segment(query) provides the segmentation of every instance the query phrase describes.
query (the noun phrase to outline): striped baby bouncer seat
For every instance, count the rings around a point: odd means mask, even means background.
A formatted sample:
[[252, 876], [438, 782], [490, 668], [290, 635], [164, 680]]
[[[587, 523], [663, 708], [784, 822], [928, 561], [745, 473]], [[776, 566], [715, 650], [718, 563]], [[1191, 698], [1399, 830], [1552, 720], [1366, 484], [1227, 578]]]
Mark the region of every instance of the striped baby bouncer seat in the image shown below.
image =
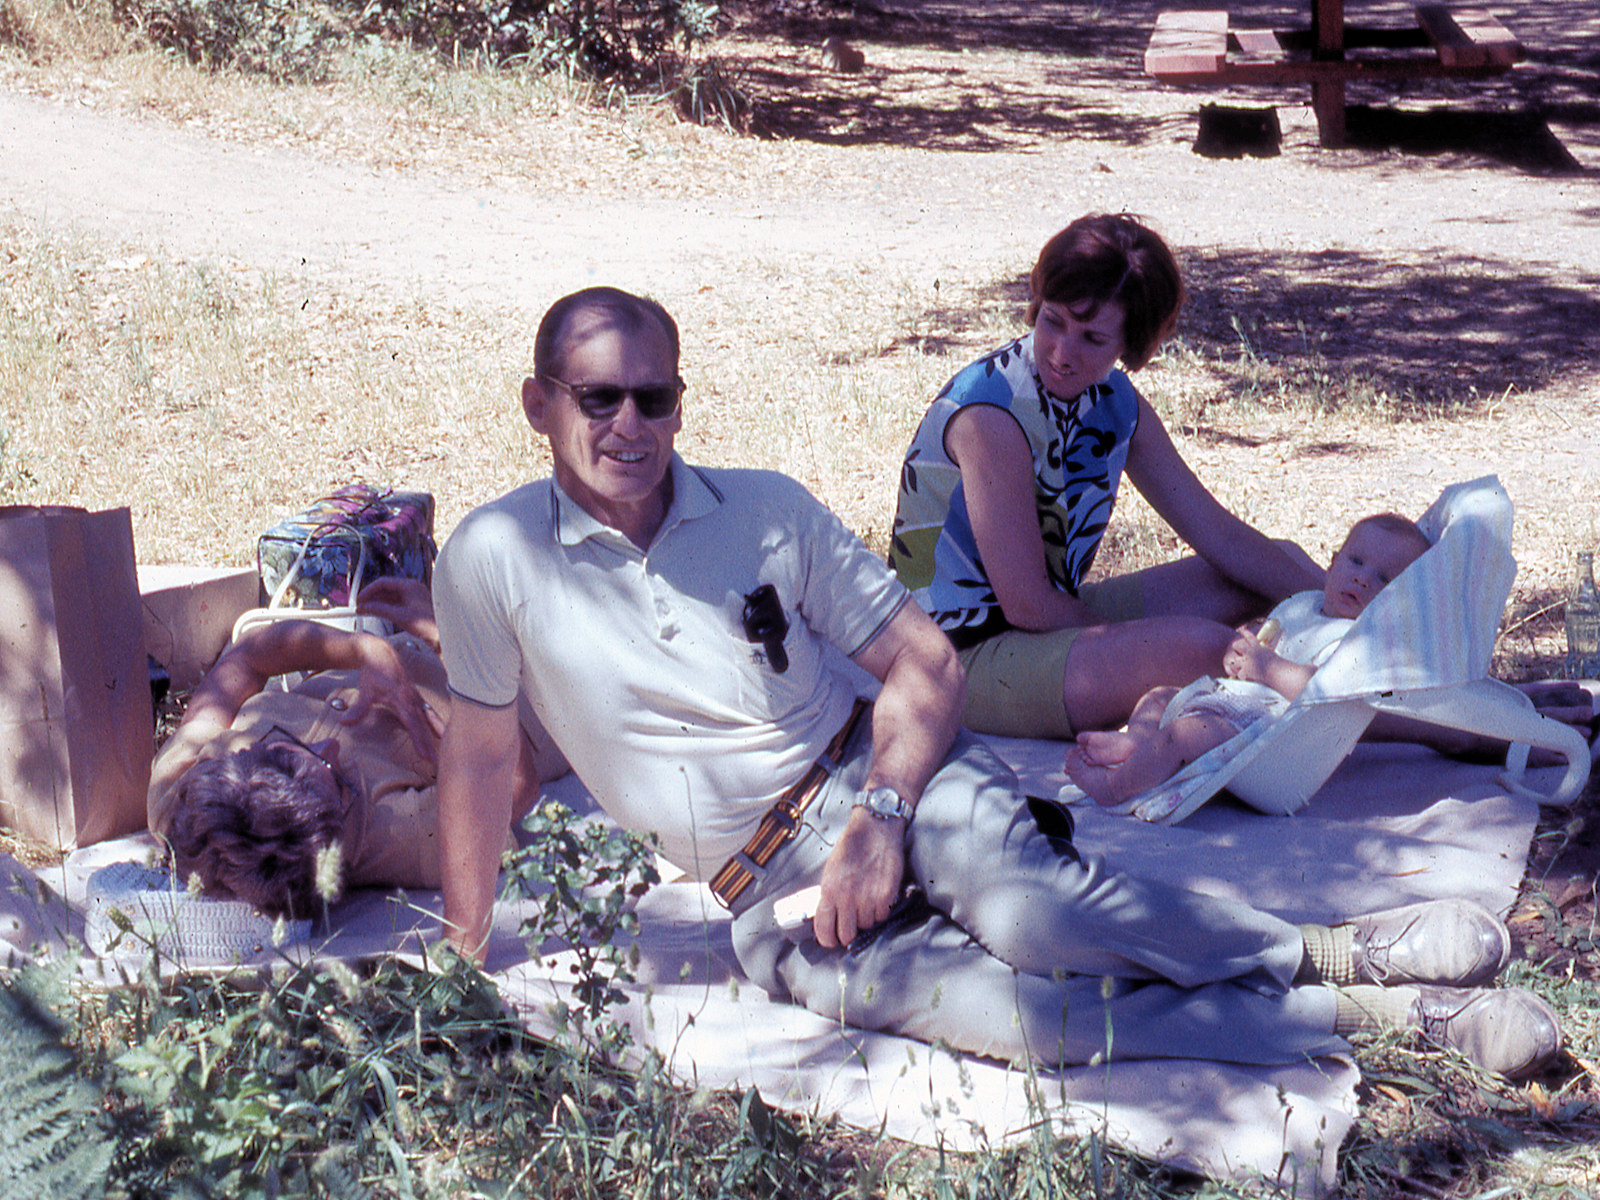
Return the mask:
[[[1567, 805], [1583, 790], [1590, 772], [1589, 744], [1576, 729], [1538, 712], [1523, 692], [1487, 676], [1500, 619], [1516, 570], [1511, 551], [1512, 503], [1496, 476], [1448, 486], [1418, 523], [1433, 545], [1374, 598], [1300, 695], [1278, 718], [1261, 720], [1183, 768], [1169, 780], [1117, 807], [1145, 820], [1178, 823], [1223, 790], [1265, 813], [1288, 815], [1304, 806], [1348, 755], [1376, 714], [1383, 712], [1509, 741], [1510, 748], [1500, 781], [1512, 791], [1552, 805]], [[1522, 779], [1531, 746], [1563, 754], [1567, 765], [1549, 794], [1529, 789]]]

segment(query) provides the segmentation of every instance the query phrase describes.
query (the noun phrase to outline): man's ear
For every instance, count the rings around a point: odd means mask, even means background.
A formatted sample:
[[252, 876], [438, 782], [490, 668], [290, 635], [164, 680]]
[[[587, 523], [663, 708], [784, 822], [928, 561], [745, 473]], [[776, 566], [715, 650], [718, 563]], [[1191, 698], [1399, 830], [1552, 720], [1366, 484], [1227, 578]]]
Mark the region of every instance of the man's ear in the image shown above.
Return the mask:
[[537, 432], [543, 434], [547, 432], [544, 424], [545, 408], [547, 401], [547, 394], [536, 376], [528, 376], [523, 381], [521, 394], [524, 413], [531, 427]]

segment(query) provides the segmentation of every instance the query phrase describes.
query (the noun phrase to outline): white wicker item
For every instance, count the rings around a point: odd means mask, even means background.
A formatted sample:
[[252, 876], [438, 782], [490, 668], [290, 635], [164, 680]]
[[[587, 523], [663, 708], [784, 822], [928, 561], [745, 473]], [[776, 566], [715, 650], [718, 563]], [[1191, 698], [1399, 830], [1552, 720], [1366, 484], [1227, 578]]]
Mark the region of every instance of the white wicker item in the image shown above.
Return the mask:
[[96, 870], [87, 880], [86, 939], [92, 953], [122, 959], [147, 957], [152, 950], [171, 960], [195, 964], [240, 962], [258, 958], [272, 950], [283, 950], [308, 940], [311, 920], [283, 920], [277, 942], [273, 940], [276, 922], [243, 902], [199, 897], [176, 885], [169, 871], [132, 862], [119, 862]]

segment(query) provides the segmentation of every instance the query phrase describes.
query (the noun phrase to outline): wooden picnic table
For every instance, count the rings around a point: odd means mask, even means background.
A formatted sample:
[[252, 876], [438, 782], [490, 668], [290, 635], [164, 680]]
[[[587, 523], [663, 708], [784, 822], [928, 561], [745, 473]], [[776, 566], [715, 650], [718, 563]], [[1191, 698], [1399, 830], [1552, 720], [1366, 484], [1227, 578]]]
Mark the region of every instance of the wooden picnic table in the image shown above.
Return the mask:
[[1144, 58], [1145, 73], [1174, 83], [1261, 84], [1309, 82], [1322, 145], [1339, 146], [1345, 142], [1345, 87], [1351, 79], [1404, 79], [1428, 77], [1486, 77], [1503, 73], [1526, 56], [1515, 36], [1485, 8], [1453, 8], [1436, 2], [1416, 5], [1416, 27], [1371, 27], [1346, 24], [1344, 0], [1310, 0], [1311, 23], [1308, 28], [1285, 30], [1233, 29], [1226, 10], [1175, 10], [1160, 13]]

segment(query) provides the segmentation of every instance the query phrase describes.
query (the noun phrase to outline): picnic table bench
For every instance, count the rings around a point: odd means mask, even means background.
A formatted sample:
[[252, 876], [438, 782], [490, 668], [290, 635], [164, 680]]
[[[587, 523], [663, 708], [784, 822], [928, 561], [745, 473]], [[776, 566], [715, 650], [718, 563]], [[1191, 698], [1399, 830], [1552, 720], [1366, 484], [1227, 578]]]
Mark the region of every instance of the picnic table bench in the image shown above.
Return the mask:
[[1309, 82], [1322, 146], [1341, 146], [1345, 139], [1345, 87], [1350, 79], [1404, 79], [1430, 77], [1486, 77], [1504, 73], [1526, 55], [1515, 35], [1485, 9], [1431, 4], [1416, 5], [1416, 28], [1346, 25], [1343, 0], [1311, 0], [1311, 27], [1285, 30], [1233, 29], [1226, 10], [1185, 10], [1160, 12], [1144, 58], [1145, 73], [1173, 83], [1264, 84]]

